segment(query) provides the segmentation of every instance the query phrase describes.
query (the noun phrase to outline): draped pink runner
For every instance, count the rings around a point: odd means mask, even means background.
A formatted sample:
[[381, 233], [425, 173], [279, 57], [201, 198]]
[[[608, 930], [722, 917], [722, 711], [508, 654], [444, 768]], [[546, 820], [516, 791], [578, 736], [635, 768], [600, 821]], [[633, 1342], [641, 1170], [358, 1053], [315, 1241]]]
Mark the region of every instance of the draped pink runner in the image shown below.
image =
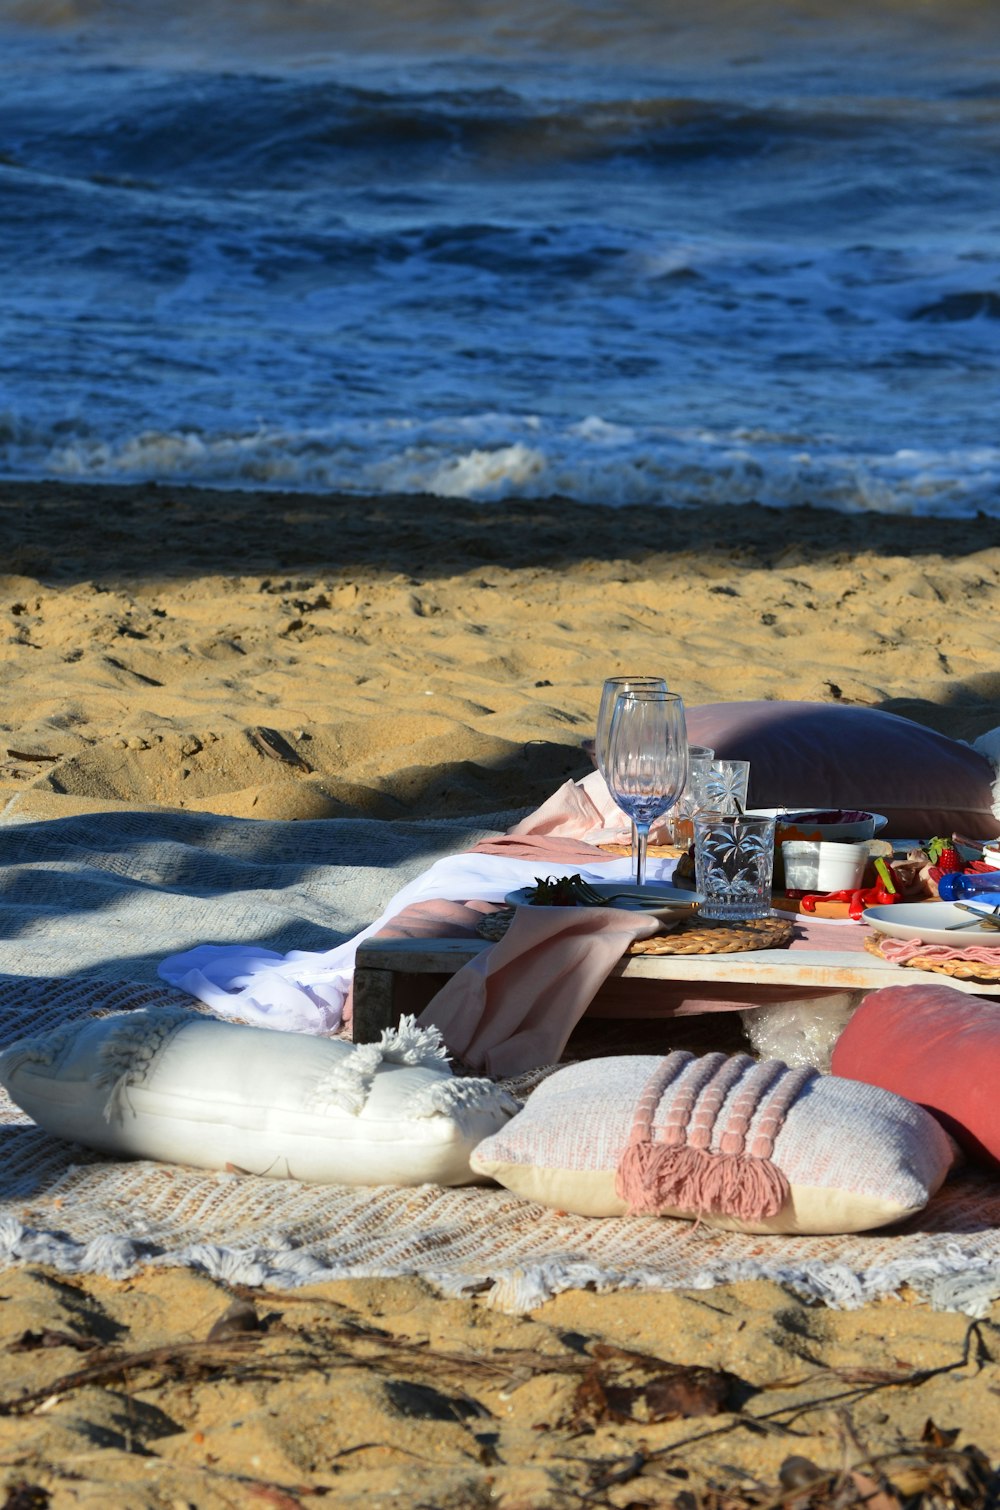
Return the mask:
[[512, 829], [509, 833], [481, 842], [469, 852], [490, 855], [499, 855], [514, 859], [538, 860], [540, 864], [574, 864], [589, 865], [609, 861], [612, 857], [597, 846], [576, 836], [557, 835], [549, 832], [531, 833]]
[[[531, 825], [537, 814], [532, 815], [508, 833], [489, 839], [474, 847], [472, 853], [503, 856], [513, 859], [537, 860], [542, 873], [545, 866], [556, 864], [592, 866], [612, 858], [596, 846], [571, 835], [558, 835], [549, 831], [556, 822], [556, 811], [564, 812], [564, 826], [571, 829], [586, 821], [591, 825], [601, 817], [591, 803], [584, 809], [564, 788], [538, 810], [539, 815], [548, 811], [543, 832], [532, 832]], [[497, 910], [499, 905], [472, 899], [464, 901], [434, 899], [411, 904], [393, 917], [374, 937], [379, 939], [428, 938], [474, 938], [483, 915]], [[352, 991], [348, 991], [344, 1009], [344, 1023], [350, 1024], [353, 1014]]]
[[464, 966], [439, 991], [419, 1019], [422, 1026], [437, 1026], [450, 1051], [470, 1066], [497, 1078], [558, 1061], [572, 1030], [605, 980], [633, 940], [652, 936], [660, 925], [651, 915], [604, 908], [521, 908], [501, 940]]

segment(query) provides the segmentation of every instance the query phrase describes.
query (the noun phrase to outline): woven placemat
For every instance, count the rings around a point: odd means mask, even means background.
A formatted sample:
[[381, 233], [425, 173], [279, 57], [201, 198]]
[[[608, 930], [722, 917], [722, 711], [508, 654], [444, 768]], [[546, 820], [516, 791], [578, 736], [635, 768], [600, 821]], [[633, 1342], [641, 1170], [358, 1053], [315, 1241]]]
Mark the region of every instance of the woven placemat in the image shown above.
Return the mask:
[[476, 933], [494, 943], [504, 936], [513, 918], [515, 911], [514, 907], [506, 907], [483, 916], [476, 926]]
[[[794, 933], [794, 925], [789, 919], [773, 917], [743, 922], [716, 921], [699, 917], [695, 917], [681, 922], [675, 929], [632, 944], [627, 952], [634, 954], [660, 954], [685, 955], [739, 952], [758, 949], [783, 947], [789, 943]], [[479, 935], [494, 942], [505, 936], [516, 909], [510, 907], [485, 915], [477, 927]]]
[[[651, 859], [668, 858], [679, 858], [687, 852], [686, 847], [667, 844], [652, 844], [647, 845], [647, 858]], [[622, 857], [627, 857], [631, 855], [631, 845], [625, 844], [601, 843], [598, 847], [607, 854]]]
[[[891, 961], [901, 966], [939, 973], [956, 979], [989, 982], [1000, 982], [1000, 963], [992, 964], [977, 960], [959, 959], [943, 959], [919, 955], [908, 959]], [[863, 942], [867, 951], [881, 958], [886, 958], [881, 947], [887, 936], [876, 933], [865, 935]]]
[[785, 947], [791, 940], [795, 932], [793, 921], [783, 917], [770, 917], [739, 922], [707, 919], [699, 916], [680, 923], [675, 930], [633, 943], [629, 952], [636, 954], [663, 954], [678, 955], [727, 953]]

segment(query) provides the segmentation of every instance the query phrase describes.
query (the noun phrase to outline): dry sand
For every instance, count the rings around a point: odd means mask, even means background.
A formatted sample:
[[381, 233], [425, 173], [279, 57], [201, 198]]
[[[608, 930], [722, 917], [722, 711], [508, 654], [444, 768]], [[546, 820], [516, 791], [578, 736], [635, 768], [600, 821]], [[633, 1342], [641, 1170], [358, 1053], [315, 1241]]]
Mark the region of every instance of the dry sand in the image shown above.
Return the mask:
[[[691, 703], [768, 696], [851, 702], [892, 709], [964, 738], [1000, 724], [996, 629], [1000, 592], [1000, 527], [986, 519], [955, 523], [737, 508], [706, 513], [582, 508], [566, 502], [480, 506], [449, 501], [8, 484], [0, 488], [0, 620], [6, 627], [0, 674], [0, 801], [17, 792], [38, 817], [103, 806], [160, 805], [266, 818], [481, 813], [530, 805], [588, 767], [580, 742], [591, 733], [601, 679], [617, 670], [662, 671]], [[234, 1293], [191, 1272], [150, 1272], [129, 1283], [64, 1278], [38, 1267], [0, 1275], [0, 1489], [6, 1510], [44, 1506], [211, 1507], [255, 1505], [584, 1506], [848, 1505], [986, 1504], [985, 1478], [1000, 1462], [1000, 1307], [969, 1334], [966, 1317], [934, 1314], [907, 1295], [856, 1313], [836, 1313], [763, 1283], [674, 1296], [565, 1294], [524, 1319], [497, 1316], [479, 1299], [443, 1302], [418, 1281], [348, 1282], [255, 1299], [250, 1331], [205, 1341]], [[671, 1364], [725, 1372], [687, 1375], [678, 1398]]]

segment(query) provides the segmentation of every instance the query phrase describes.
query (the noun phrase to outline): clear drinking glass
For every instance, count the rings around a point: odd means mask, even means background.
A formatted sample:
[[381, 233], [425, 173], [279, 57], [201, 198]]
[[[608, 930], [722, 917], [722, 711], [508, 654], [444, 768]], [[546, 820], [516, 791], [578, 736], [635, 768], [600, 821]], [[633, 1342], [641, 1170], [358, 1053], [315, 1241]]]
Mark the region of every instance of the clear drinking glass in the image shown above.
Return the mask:
[[693, 837], [693, 819], [700, 809], [710, 809], [732, 813], [742, 813], [746, 810], [750, 761], [714, 757], [710, 752], [703, 756], [692, 756], [689, 763], [689, 775], [687, 785], [671, 815], [671, 837], [675, 845], [689, 845]]
[[702, 897], [700, 915], [713, 919], [746, 920], [768, 916], [770, 912], [775, 830], [775, 818], [701, 809], [694, 817], [695, 872], [696, 890]]
[[683, 700], [678, 694], [660, 690], [627, 692], [616, 697], [607, 751], [606, 783], [614, 801], [635, 825], [633, 849], [635, 884], [644, 884], [649, 827], [675, 803], [687, 780], [688, 750]]
[[697, 770], [693, 770], [689, 780], [695, 812], [702, 808], [731, 813], [741, 813], [745, 811], [747, 802], [750, 761], [715, 757], [698, 763]]
[[689, 846], [693, 836], [691, 819], [695, 810], [694, 792], [699, 772], [707, 768], [707, 764], [715, 758], [715, 751], [709, 747], [688, 744], [688, 778], [683, 791], [667, 816], [667, 824], [671, 843], [678, 847]]

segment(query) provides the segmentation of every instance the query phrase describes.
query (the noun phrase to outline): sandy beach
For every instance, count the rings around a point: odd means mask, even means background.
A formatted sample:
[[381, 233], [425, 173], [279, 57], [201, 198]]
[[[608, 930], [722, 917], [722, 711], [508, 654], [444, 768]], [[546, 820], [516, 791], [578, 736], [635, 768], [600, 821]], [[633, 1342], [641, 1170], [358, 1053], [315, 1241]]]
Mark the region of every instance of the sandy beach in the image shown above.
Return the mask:
[[[846, 702], [891, 710], [966, 740], [1000, 724], [996, 626], [1000, 594], [1000, 524], [985, 517], [961, 521], [758, 508], [593, 508], [561, 499], [488, 505], [453, 500], [9, 483], [0, 485], [0, 611], [3, 621], [0, 799], [39, 819], [108, 807], [177, 808], [268, 819], [486, 814], [533, 807], [567, 778], [584, 775], [602, 678], [619, 671], [662, 672], [691, 705], [762, 697]], [[197, 1507], [339, 1505], [708, 1507], [866, 1503], [874, 1509], [985, 1504], [1000, 1461], [1000, 1306], [985, 1320], [934, 1312], [908, 1294], [860, 1311], [832, 1311], [765, 1283], [667, 1295], [566, 1293], [525, 1317], [500, 1316], [481, 1299], [440, 1300], [425, 1282], [358, 1280], [281, 1293], [239, 1292], [191, 1271], [150, 1272], [130, 1281], [67, 1278], [38, 1265], [0, 1275], [0, 1465], [8, 1510], [40, 1506]]]

